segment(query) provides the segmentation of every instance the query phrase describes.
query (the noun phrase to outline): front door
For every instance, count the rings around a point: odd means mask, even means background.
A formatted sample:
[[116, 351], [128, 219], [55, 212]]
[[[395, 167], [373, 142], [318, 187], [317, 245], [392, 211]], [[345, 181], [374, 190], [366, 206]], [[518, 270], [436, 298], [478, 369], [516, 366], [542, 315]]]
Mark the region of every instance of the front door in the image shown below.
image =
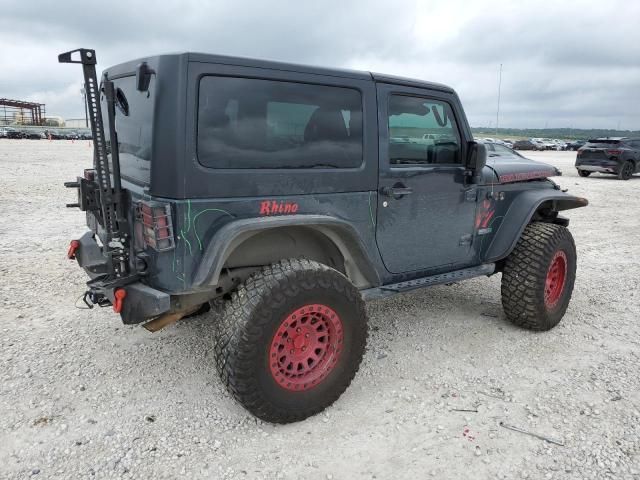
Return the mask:
[[380, 156], [380, 172], [376, 239], [384, 264], [391, 273], [400, 273], [412, 271], [463, 267], [474, 263], [472, 246], [477, 187], [466, 182], [464, 161], [467, 149], [460, 126], [467, 128], [462, 112], [456, 109], [453, 95], [443, 92], [383, 84], [378, 84]]

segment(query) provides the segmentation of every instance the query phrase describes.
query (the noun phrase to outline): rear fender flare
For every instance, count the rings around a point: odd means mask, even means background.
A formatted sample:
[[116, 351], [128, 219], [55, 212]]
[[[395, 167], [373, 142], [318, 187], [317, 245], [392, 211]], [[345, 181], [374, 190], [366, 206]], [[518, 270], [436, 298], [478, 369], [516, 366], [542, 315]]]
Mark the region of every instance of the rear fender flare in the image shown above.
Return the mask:
[[289, 215], [285, 216], [242, 219], [227, 224], [216, 233], [207, 247], [193, 279], [193, 286], [199, 288], [216, 285], [219, 281], [221, 272], [226, 261], [234, 250], [250, 237], [270, 229], [285, 227], [306, 227], [314, 230], [325, 236], [333, 243], [343, 256], [345, 263], [345, 268], [349, 277], [358, 287], [363, 288], [379, 285], [380, 281], [378, 274], [364, 244], [355, 228], [347, 222], [336, 218], [322, 215]]
[[521, 193], [510, 205], [487, 251], [484, 262], [495, 262], [507, 257], [514, 248], [522, 233], [542, 204], [551, 202], [551, 210], [556, 212], [566, 210], [583, 207], [589, 204], [587, 199], [570, 195], [560, 191], [531, 190]]

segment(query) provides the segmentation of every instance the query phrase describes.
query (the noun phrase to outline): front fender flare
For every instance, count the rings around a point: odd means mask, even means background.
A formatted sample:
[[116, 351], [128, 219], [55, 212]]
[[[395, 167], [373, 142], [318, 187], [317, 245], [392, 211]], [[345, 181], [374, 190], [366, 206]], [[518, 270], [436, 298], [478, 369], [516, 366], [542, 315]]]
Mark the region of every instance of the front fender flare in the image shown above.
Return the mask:
[[545, 202], [552, 201], [552, 210], [559, 211], [583, 207], [589, 204], [587, 199], [570, 195], [560, 191], [529, 190], [522, 193], [515, 199], [508, 209], [487, 251], [484, 262], [495, 262], [508, 256], [514, 248], [522, 233], [539, 207]]
[[364, 244], [355, 228], [346, 221], [323, 215], [288, 215], [286, 216], [242, 219], [226, 224], [216, 233], [207, 247], [194, 277], [193, 282], [194, 287], [203, 287], [217, 284], [225, 262], [234, 249], [251, 236], [269, 229], [292, 226], [304, 226], [315, 230], [323, 234], [331, 240], [341, 252], [346, 262], [352, 262], [363, 278], [362, 282], [367, 286], [376, 286], [381, 282], [378, 274]]

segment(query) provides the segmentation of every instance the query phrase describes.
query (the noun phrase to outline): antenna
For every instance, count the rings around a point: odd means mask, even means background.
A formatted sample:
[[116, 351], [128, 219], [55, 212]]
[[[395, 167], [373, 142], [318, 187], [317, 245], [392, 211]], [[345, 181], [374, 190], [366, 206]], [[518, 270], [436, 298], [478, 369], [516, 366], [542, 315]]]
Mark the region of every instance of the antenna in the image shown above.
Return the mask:
[[495, 136], [498, 137], [499, 117], [500, 106], [501, 88], [502, 66], [502, 64], [500, 64], [499, 71], [498, 92], [497, 106], [496, 119], [496, 123]]

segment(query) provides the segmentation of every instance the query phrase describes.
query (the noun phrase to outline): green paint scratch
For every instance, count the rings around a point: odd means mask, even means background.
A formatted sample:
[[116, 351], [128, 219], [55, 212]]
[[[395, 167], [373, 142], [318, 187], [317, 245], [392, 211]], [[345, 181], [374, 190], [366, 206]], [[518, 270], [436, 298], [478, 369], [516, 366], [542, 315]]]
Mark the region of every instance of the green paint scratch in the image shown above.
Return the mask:
[[209, 208], [202, 211], [196, 214], [193, 218], [193, 224], [195, 236], [197, 240], [199, 247], [200, 251], [204, 250], [203, 249], [202, 242], [197, 230], [196, 222], [199, 216], [207, 212], [216, 212], [223, 213], [233, 218], [233, 215], [226, 211], [221, 209]]
[[184, 231], [182, 229], [181, 231], [181, 235], [187, 245], [189, 249], [189, 253], [191, 256], [192, 252], [192, 248], [191, 244], [188, 239], [187, 239]]

